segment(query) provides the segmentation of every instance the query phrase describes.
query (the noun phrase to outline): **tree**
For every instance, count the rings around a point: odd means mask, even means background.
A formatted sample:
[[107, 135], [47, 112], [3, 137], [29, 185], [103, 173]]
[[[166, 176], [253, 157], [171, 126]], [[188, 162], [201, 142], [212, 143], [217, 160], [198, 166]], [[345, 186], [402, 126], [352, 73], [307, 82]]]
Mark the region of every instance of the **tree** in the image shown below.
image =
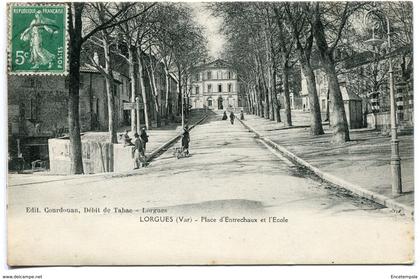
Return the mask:
[[[332, 143], [340, 144], [350, 140], [349, 131], [345, 110], [335, 66], [334, 55], [334, 51], [339, 43], [344, 29], [352, 13], [360, 7], [360, 3], [339, 2], [333, 3], [328, 3], [312, 2], [308, 10], [311, 22], [313, 35], [315, 39], [320, 61], [325, 72], [328, 78], [328, 84], [330, 107], [330, 123], [333, 134], [331, 139]], [[329, 27], [328, 30], [324, 29], [327, 23]], [[337, 21], [339, 25], [334, 25]], [[326, 39], [330, 38], [329, 43]]]
[[314, 39], [312, 29], [309, 25], [309, 21], [307, 20], [306, 13], [309, 7], [309, 3], [285, 3], [285, 11], [288, 19], [286, 22], [294, 39], [296, 46], [296, 50], [303, 76], [304, 75], [307, 86], [309, 101], [309, 107], [311, 115], [310, 122], [312, 135], [320, 135], [324, 134], [322, 124], [320, 108], [316, 85], [315, 77], [311, 62], [313, 42]]
[[83, 172], [82, 150], [80, 132], [79, 109], [80, 66], [80, 57], [83, 44], [97, 32], [110, 28], [139, 16], [141, 14], [137, 14], [131, 17], [122, 18], [123, 16], [134, 4], [127, 5], [110, 16], [106, 22], [86, 30], [85, 35], [82, 34], [83, 24], [82, 16], [85, 8], [89, 4], [81, 2], [76, 2], [72, 3], [69, 3], [69, 26], [68, 30], [69, 34], [69, 111], [68, 119], [69, 123], [69, 132], [71, 155], [71, 173], [76, 174], [82, 174]]
[[185, 108], [181, 105], [185, 97], [188, 93], [188, 81], [196, 66], [198, 64], [207, 57], [206, 39], [204, 38], [202, 28], [195, 23], [192, 17], [192, 13], [189, 7], [185, 6], [181, 6], [184, 12], [180, 13], [180, 16], [174, 24], [174, 30], [177, 30], [176, 34], [172, 39], [172, 53], [174, 69], [176, 71], [178, 80], [178, 113], [182, 113]]
[[[112, 37], [112, 28], [108, 29], [105, 29], [97, 33], [90, 38], [89, 42], [93, 43], [96, 47], [102, 49], [104, 63], [102, 65], [99, 59], [99, 55], [97, 55], [93, 58], [88, 54], [90, 61], [99, 71], [105, 79], [107, 98], [108, 120], [109, 142], [112, 143], [117, 143], [117, 129], [115, 105], [115, 82], [113, 72], [113, 64], [111, 61], [111, 50], [112, 44], [115, 44], [114, 40]], [[89, 7], [90, 12], [86, 13], [94, 26], [103, 24], [107, 21], [112, 9], [111, 5], [107, 3], [92, 3]]]
[[225, 3], [214, 3], [211, 7], [213, 11], [214, 15], [222, 17], [224, 21], [223, 28], [223, 32], [227, 38], [227, 47], [225, 48], [224, 57], [232, 62], [233, 67], [237, 70], [240, 79], [246, 81], [248, 98], [253, 105], [253, 110], [257, 115], [267, 118], [274, 119], [274, 115], [278, 115], [277, 121], [280, 121], [280, 115], [272, 112], [278, 110], [278, 107], [273, 109], [274, 97], [276, 98], [275, 88], [268, 78], [272, 78], [271, 61], [267, 60], [272, 58], [270, 48], [269, 36], [266, 32], [267, 24], [265, 16], [258, 11], [262, 6], [255, 3]]
[[290, 103], [290, 93], [289, 78], [291, 69], [294, 63], [291, 61], [294, 49], [293, 47], [294, 45], [295, 37], [287, 32], [286, 27], [287, 16], [284, 7], [288, 3], [282, 3], [282, 6], [273, 4], [272, 8], [274, 11], [275, 16], [278, 29], [278, 37], [280, 56], [280, 67], [282, 74], [283, 87], [285, 108], [286, 119], [285, 126], [292, 126], [291, 110]]

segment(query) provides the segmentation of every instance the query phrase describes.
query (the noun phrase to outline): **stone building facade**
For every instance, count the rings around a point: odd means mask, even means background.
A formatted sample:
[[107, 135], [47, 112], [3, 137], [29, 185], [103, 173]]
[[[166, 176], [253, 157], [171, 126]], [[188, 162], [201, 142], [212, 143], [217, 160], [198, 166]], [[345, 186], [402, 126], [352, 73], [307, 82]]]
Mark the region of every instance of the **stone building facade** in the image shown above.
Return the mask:
[[[63, 76], [8, 76], [8, 141], [10, 158], [23, 157], [27, 163], [37, 160], [46, 160], [48, 156], [48, 139], [68, 133], [68, 79]], [[104, 77], [92, 67], [84, 66], [81, 70], [79, 111], [81, 131], [108, 131], [108, 119], [107, 100]], [[128, 120], [124, 118], [123, 103], [129, 100], [129, 79], [120, 73], [114, 73], [116, 102], [115, 107], [117, 113], [117, 122], [121, 127]]]
[[[48, 161], [48, 139], [62, 136], [68, 133], [68, 94], [69, 86], [67, 76], [21, 76], [9, 75], [8, 80], [8, 135], [9, 155], [12, 170], [13, 168], [13, 160], [17, 158], [24, 158], [26, 168], [30, 167], [30, 163], [36, 160]], [[94, 67], [85, 63], [80, 70], [79, 112], [81, 132], [94, 131], [108, 131], [108, 106], [105, 77]], [[131, 110], [124, 110], [124, 103], [131, 102], [130, 80], [128, 76], [128, 67], [126, 63], [115, 63], [116, 69], [113, 73], [114, 81], [114, 95], [117, 126], [121, 128], [131, 125]], [[140, 113], [141, 125], [144, 125], [144, 107], [148, 107], [149, 119], [151, 127], [155, 126], [156, 118], [154, 107], [156, 101], [151, 91], [150, 82], [146, 69], [143, 73], [148, 106], [144, 106]], [[166, 81], [163, 66], [159, 64], [155, 73], [156, 87], [157, 87], [160, 113], [164, 116], [166, 93]], [[178, 101], [178, 88], [176, 78], [170, 74], [169, 81], [170, 93], [168, 97], [169, 104], [168, 109], [170, 115], [176, 113]], [[138, 80], [136, 80], [136, 96], [140, 97], [140, 102], [143, 103], [141, 91]]]
[[238, 81], [237, 73], [233, 69], [226, 61], [219, 59], [209, 63], [197, 66], [190, 79], [189, 96], [189, 103], [192, 108], [207, 108], [215, 110], [229, 110], [244, 106], [245, 101], [239, 93], [240, 91], [240, 84]]

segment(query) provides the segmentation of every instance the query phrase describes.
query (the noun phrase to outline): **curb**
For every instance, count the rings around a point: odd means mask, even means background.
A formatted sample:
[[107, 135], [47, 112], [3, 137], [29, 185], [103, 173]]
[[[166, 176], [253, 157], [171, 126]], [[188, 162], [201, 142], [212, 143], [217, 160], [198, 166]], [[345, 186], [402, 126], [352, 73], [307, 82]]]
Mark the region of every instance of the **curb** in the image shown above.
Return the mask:
[[[146, 160], [148, 163], [154, 159], [161, 151], [165, 149], [176, 141], [182, 136], [182, 131], [181, 133], [177, 135], [150, 153]], [[208, 114], [207, 114], [195, 123], [189, 127], [189, 131], [190, 131], [195, 127], [205, 120], [208, 116]]]
[[257, 135], [258, 139], [259, 138], [292, 161], [310, 170], [321, 179], [345, 189], [357, 195], [375, 202], [384, 206], [392, 209], [398, 212], [401, 212], [407, 215], [412, 216], [414, 215], [414, 209], [410, 207], [395, 201], [390, 198], [380, 194], [367, 190], [360, 186], [342, 179], [336, 176], [329, 173], [323, 171], [315, 167], [301, 158], [291, 152], [284, 147], [274, 142], [270, 139], [263, 136], [253, 128], [244, 123], [242, 120], [238, 119], [245, 128]]

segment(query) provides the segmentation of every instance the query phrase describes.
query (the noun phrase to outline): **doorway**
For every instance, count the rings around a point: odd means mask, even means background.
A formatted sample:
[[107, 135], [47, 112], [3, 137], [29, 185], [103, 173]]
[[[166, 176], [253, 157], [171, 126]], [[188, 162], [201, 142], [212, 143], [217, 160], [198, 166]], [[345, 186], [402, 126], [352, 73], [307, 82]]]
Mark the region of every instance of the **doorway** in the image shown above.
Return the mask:
[[218, 108], [219, 110], [223, 110], [223, 99], [220, 95], [218, 99]]

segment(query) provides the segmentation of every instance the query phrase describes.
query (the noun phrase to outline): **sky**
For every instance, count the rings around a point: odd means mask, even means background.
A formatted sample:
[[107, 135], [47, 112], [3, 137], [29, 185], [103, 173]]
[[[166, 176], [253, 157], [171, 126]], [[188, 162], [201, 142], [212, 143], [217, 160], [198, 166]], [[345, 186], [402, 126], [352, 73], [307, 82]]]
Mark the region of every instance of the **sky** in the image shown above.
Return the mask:
[[205, 33], [208, 43], [209, 55], [214, 59], [219, 58], [222, 51], [225, 40], [224, 36], [219, 31], [223, 20], [221, 18], [215, 17], [211, 15], [211, 10], [205, 6], [209, 3], [197, 2], [192, 3], [187, 3], [193, 8], [194, 14], [195, 19], [199, 24], [205, 28]]

